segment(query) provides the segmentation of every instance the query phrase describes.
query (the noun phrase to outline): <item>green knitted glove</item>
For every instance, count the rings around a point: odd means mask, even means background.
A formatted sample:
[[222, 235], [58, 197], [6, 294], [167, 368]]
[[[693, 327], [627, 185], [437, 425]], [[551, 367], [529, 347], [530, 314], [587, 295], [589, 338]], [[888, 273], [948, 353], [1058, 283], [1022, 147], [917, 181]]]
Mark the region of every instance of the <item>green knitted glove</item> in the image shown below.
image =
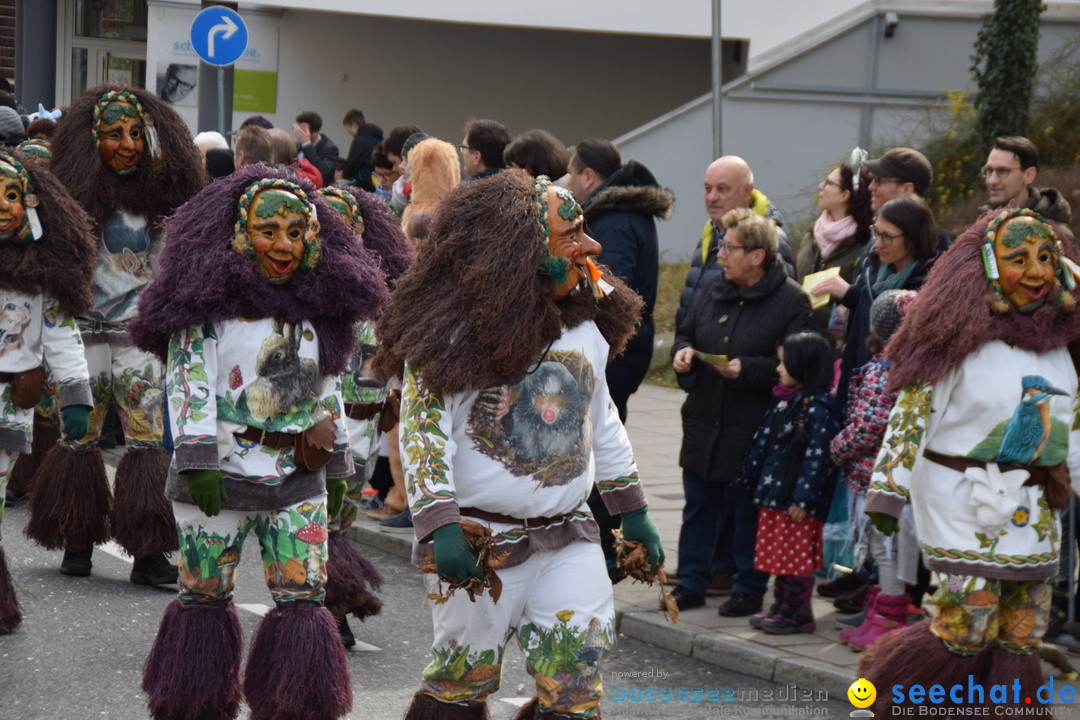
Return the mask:
[[645, 546], [653, 571], [664, 564], [665, 556], [659, 532], [655, 524], [649, 516], [646, 506], [621, 514], [623, 540], [640, 542]]
[[327, 507], [328, 519], [336, 517], [341, 510], [344, 500], [348, 485], [347, 480], [343, 478], [328, 478], [326, 481], [327, 499]]
[[65, 441], [72, 442], [84, 437], [87, 433], [89, 428], [89, 410], [86, 406], [80, 405], [72, 405], [63, 408], [61, 412], [62, 416], [62, 423], [61, 432]]
[[437, 528], [433, 533], [435, 564], [437, 573], [440, 577], [444, 576], [463, 584], [471, 577], [483, 579], [484, 575], [476, 560], [471, 547], [465, 538], [460, 523], [454, 522]]
[[876, 529], [885, 536], [890, 536], [896, 533], [899, 528], [899, 520], [887, 514], [878, 512], [867, 512], [871, 522]]
[[212, 517], [220, 513], [222, 504], [228, 501], [222, 474], [219, 470], [192, 470], [185, 473], [188, 493], [191, 498], [205, 515]]

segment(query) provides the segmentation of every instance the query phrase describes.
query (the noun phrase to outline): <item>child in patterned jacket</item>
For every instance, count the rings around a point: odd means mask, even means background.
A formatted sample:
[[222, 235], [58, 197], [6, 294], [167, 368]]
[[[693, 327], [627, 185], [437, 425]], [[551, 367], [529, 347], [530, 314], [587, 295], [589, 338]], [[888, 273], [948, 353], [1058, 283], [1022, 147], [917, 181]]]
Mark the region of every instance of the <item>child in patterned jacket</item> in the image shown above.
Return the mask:
[[864, 621], [858, 627], [841, 630], [841, 639], [858, 652], [889, 631], [905, 625], [910, 599], [898, 574], [897, 561], [897, 535], [887, 538], [873, 528], [863, 510], [867, 488], [886, 428], [889, 415], [899, 393], [887, 391], [889, 361], [884, 358], [884, 347], [901, 322], [904, 312], [916, 295], [912, 290], [887, 290], [877, 297], [872, 304], [869, 343], [874, 353], [870, 361], [853, 371], [850, 383], [845, 426], [830, 444], [833, 463], [842, 467], [842, 479], [851, 491], [851, 525], [856, 546], [855, 566], [860, 568], [868, 552], [878, 567], [879, 585], [872, 588]]

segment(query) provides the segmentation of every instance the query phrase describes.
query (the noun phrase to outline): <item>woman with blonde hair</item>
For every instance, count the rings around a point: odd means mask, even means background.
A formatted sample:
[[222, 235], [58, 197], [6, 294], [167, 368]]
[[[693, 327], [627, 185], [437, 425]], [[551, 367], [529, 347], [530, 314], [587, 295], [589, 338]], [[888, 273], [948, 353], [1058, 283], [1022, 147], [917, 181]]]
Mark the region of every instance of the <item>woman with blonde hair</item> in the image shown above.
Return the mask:
[[415, 245], [426, 238], [431, 221], [445, 194], [460, 182], [461, 174], [458, 156], [455, 147], [448, 142], [434, 138], [427, 138], [418, 143], [408, 152], [407, 160], [412, 186], [409, 205], [405, 208], [402, 218], [402, 227], [409, 240]]

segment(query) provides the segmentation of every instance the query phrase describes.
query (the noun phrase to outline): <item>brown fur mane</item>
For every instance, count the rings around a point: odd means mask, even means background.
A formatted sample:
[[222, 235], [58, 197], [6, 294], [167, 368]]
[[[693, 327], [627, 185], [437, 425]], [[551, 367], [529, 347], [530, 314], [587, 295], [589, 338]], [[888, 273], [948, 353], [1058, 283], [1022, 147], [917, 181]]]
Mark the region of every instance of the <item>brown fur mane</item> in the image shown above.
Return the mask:
[[379, 320], [376, 331], [383, 345], [376, 361], [379, 371], [388, 376], [400, 372], [403, 362], [423, 369], [425, 384], [437, 392], [451, 393], [515, 382], [561, 334], [564, 325], [570, 327], [594, 319], [614, 351], [621, 350], [636, 325], [642, 304], [640, 298], [616, 279], [605, 277], [618, 290], [599, 302], [581, 291], [558, 303], [552, 296], [553, 281], [539, 272], [546, 254], [531, 179], [520, 173], [506, 172], [461, 184], [447, 194], [433, 222], [428, 242], [421, 246], [416, 263], [397, 282], [390, 306]]
[[[201, 189], [210, 180], [186, 124], [169, 105], [145, 90], [114, 84], [103, 84], [84, 91], [70, 106], [61, 119], [51, 141], [52, 157], [50, 169], [100, 227], [113, 214], [120, 209], [146, 218], [150, 229]], [[101, 95], [111, 90], [125, 90], [134, 94], [152, 118], [161, 149], [161, 159], [155, 162], [148, 149], [132, 175], [120, 176], [103, 166], [93, 135], [93, 112]]]
[[91, 286], [95, 269], [96, 243], [88, 216], [57, 179], [48, 171], [45, 161], [8, 149], [7, 153], [23, 164], [30, 175], [39, 204], [37, 209], [43, 231], [41, 239], [27, 243], [0, 242], [0, 287], [30, 295], [45, 293], [57, 302], [61, 310], [70, 315], [81, 315], [92, 305]]
[[[935, 264], [885, 351], [892, 361], [888, 384], [893, 391], [915, 381], [934, 383], [940, 379], [986, 342], [998, 339], [1014, 346], [1038, 352], [1045, 352], [1065, 345], [1080, 338], [1080, 310], [1056, 305], [1052, 295], [1039, 310], [1026, 314], [1014, 310], [998, 315], [992, 311], [993, 295], [984, 272], [981, 250], [984, 233], [995, 212], [984, 216], [966, 230]], [[1070, 240], [1056, 223], [1051, 224], [1068, 257], [1076, 261], [1077, 255]], [[1080, 287], [1071, 292], [1074, 299], [1080, 299]]]

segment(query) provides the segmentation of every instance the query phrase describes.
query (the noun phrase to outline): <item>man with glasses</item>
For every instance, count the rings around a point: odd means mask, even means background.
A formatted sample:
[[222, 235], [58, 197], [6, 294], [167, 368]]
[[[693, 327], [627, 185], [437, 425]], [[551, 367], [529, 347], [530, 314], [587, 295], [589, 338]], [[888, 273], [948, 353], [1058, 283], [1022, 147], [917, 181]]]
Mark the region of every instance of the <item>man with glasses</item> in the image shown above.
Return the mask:
[[470, 120], [466, 123], [465, 136], [458, 148], [461, 155], [467, 180], [476, 180], [495, 173], [505, 168], [503, 157], [504, 148], [511, 142], [512, 136], [504, 125], [496, 121], [480, 119]]
[[[924, 195], [932, 182], [933, 172], [931, 164], [924, 154], [914, 149], [905, 147], [898, 147], [890, 150], [877, 159], [868, 161], [864, 165], [871, 175], [869, 187], [871, 198], [871, 209], [875, 215], [884, 204], [894, 198], [911, 194]], [[939, 226], [938, 231], [938, 250], [945, 251], [951, 244], [955, 234]], [[864, 257], [870, 250], [873, 244], [868, 244]]]
[[1019, 136], [1003, 136], [996, 138], [982, 171], [990, 201], [979, 209], [980, 214], [993, 210], [1017, 208], [1027, 208], [1050, 220], [1057, 222], [1073, 237], [1069, 224], [1071, 220], [1071, 208], [1062, 194], [1057, 189], [1032, 187], [1038, 172], [1038, 153], [1036, 147], [1029, 139]]

